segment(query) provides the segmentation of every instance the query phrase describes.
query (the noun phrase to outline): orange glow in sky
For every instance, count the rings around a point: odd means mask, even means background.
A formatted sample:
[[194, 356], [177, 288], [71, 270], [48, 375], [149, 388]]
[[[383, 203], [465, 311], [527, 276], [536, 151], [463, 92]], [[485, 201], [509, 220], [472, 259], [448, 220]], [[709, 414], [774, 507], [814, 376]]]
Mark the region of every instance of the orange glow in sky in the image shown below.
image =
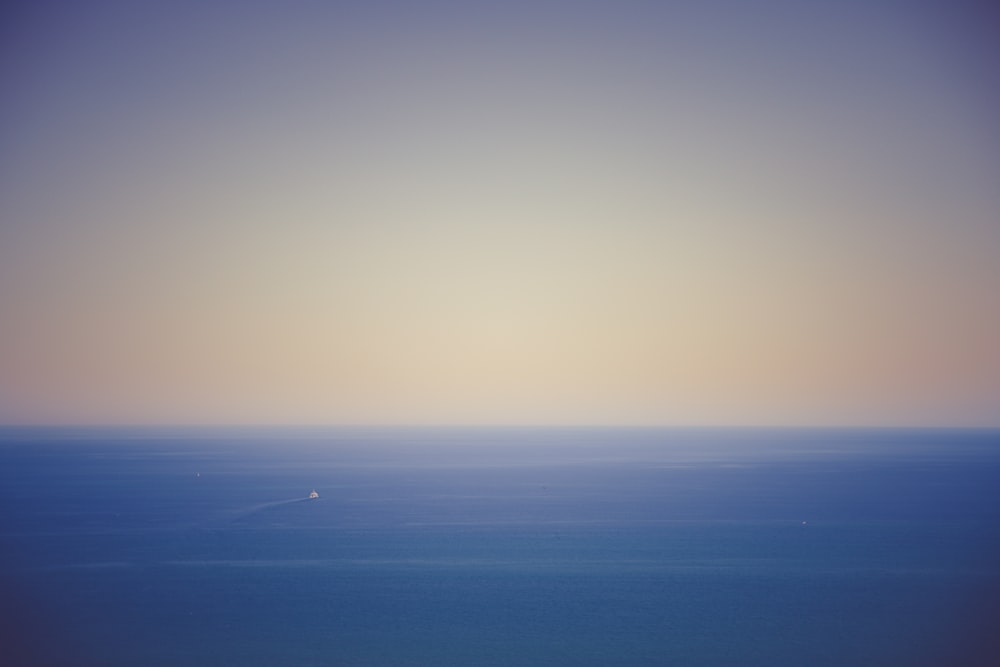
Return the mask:
[[7, 423], [431, 423], [999, 425], [1000, 405], [1000, 212], [997, 73], [981, 63], [997, 61], [996, 47], [973, 14], [945, 5], [895, 10], [888, 2], [844, 3], [833, 16], [811, 5], [770, 2], [711, 8], [712, 3], [504, 3], [500, 5], [317, 4], [138, 7], [110, 2], [46, 11], [24, 8], [5, 27], [1, 75], [6, 93], [0, 122], [0, 421]]

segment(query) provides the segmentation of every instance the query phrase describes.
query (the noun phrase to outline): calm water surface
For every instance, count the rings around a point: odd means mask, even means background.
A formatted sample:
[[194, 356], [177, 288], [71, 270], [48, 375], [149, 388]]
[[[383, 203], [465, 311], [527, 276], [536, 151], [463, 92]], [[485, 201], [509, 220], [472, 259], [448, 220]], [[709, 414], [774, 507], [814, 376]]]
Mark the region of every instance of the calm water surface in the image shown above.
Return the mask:
[[[134, 666], [343, 666], [658, 665], [699, 666], [1000, 665], [995, 629], [1000, 621], [1000, 430], [461, 429], [70, 429], [0, 428], [0, 639], [10, 664]], [[322, 497], [305, 500], [314, 487]]]

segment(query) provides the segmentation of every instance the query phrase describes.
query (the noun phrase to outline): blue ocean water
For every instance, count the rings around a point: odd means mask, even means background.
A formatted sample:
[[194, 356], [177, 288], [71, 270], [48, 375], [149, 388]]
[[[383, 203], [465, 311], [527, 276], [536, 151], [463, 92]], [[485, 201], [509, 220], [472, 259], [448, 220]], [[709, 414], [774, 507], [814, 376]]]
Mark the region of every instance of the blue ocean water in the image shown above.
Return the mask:
[[401, 666], [655, 665], [699, 666], [1000, 665], [1000, 430], [500, 428], [4, 428], [0, 432], [0, 647], [3, 665], [197, 666]]

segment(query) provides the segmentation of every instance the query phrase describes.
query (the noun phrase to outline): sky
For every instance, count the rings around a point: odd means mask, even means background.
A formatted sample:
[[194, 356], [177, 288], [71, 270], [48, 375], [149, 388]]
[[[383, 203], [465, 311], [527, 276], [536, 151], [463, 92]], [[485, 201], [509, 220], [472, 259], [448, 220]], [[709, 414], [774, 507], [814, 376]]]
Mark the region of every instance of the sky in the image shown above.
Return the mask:
[[0, 31], [0, 423], [618, 424], [1000, 426], [1000, 23], [984, 2], [793, 1], [271, 2], [254, 1], [56, 2], [4, 3]]

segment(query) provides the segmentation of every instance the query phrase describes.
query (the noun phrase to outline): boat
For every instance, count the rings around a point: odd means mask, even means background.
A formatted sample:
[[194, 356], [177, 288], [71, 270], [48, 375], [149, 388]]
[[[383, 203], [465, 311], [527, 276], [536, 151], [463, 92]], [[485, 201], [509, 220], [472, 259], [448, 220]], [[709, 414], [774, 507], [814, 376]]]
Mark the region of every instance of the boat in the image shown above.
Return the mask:
[[308, 499], [315, 499], [319, 498], [319, 496], [318, 492], [314, 489], [308, 494]]

